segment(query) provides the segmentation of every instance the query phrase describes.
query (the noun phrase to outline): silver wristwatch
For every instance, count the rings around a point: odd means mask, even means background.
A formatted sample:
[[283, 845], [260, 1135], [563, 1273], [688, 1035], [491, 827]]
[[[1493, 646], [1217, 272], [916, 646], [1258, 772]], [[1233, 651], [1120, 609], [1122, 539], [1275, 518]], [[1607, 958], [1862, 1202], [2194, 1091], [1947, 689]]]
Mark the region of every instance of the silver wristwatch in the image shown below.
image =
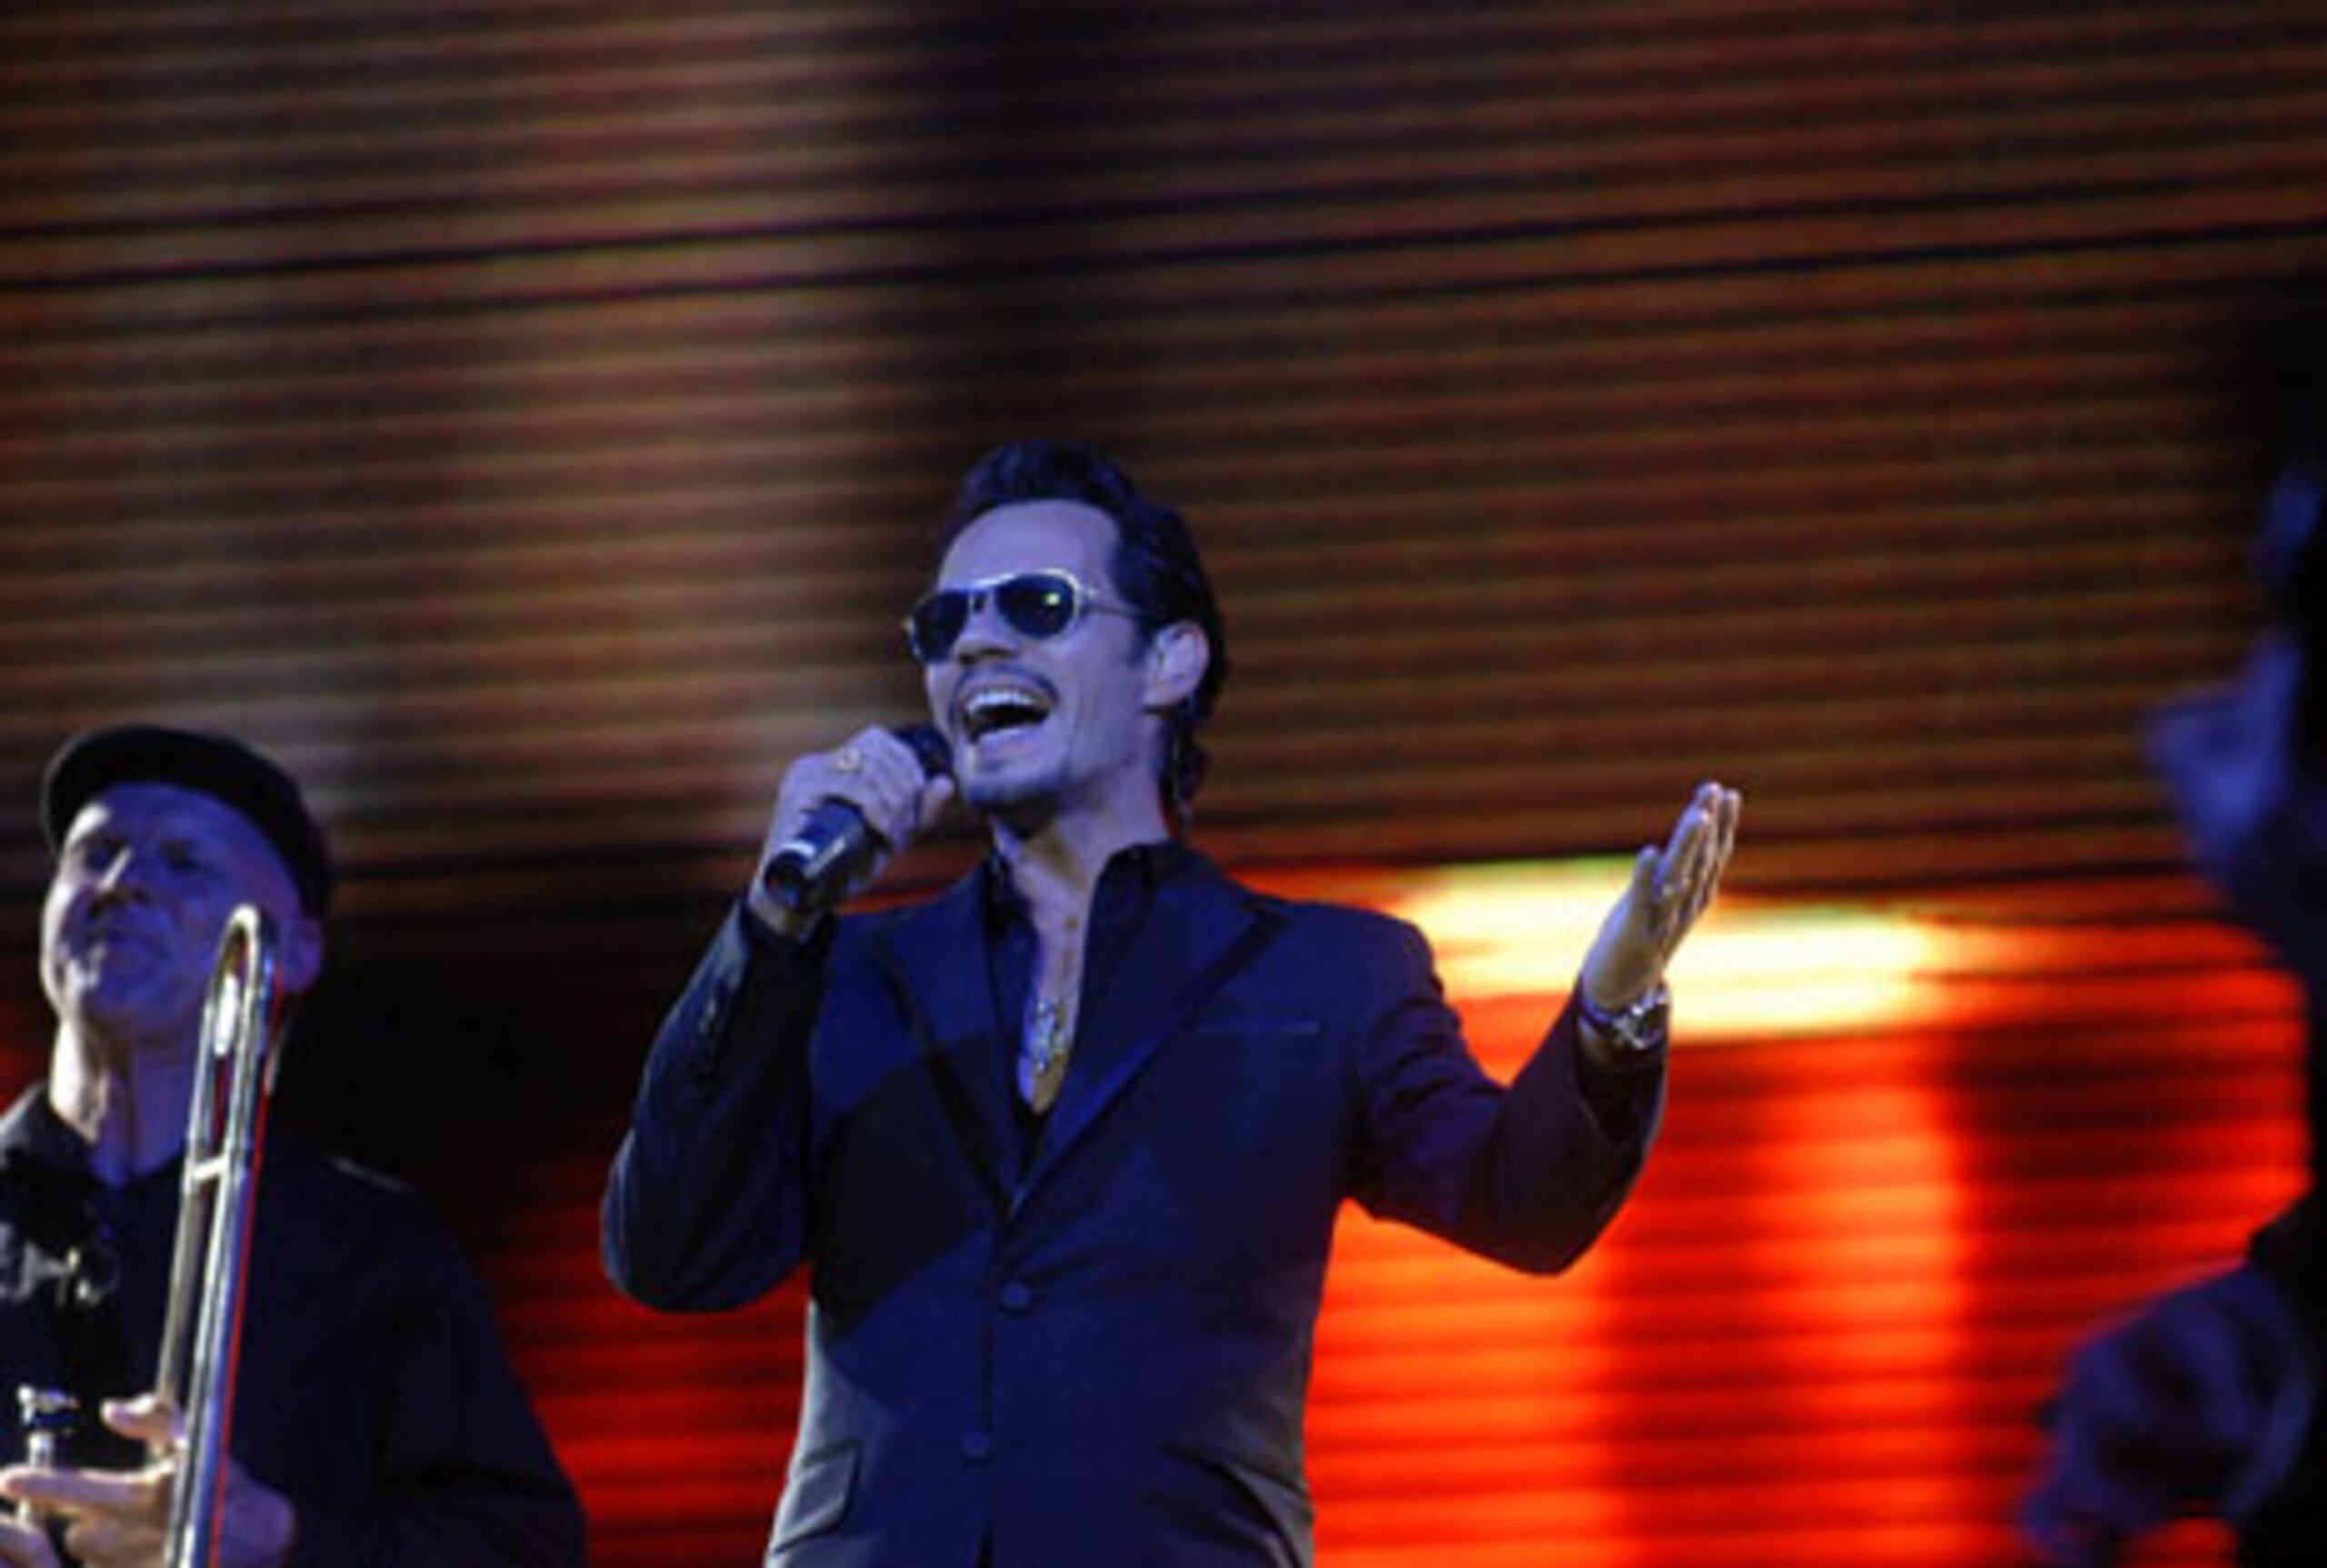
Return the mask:
[[1666, 1043], [1671, 998], [1670, 987], [1661, 981], [1644, 994], [1613, 1013], [1597, 1005], [1580, 984], [1576, 992], [1580, 1020], [1623, 1054], [1649, 1053], [1663, 1049]]

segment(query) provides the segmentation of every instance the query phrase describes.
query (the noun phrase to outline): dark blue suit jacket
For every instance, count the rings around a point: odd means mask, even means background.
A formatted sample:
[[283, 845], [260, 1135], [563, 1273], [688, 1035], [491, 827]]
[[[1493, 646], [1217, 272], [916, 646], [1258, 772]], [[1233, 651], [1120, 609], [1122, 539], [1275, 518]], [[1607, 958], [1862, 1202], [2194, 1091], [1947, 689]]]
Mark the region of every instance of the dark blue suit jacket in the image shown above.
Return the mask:
[[1191, 855], [1158, 888], [1105, 992], [1086, 999], [1069, 1077], [1031, 1160], [1023, 1161], [1011, 1095], [1016, 1030], [995, 1014], [983, 869], [944, 895], [910, 910], [840, 920], [826, 955], [764, 937], [739, 913], [724, 930], [658, 1037], [605, 1203], [604, 1255], [622, 1289], [658, 1307], [711, 1310], [755, 1298], [804, 1261], [813, 1266], [807, 1386], [794, 1459], [766, 1562], [783, 1568], [971, 1568], [988, 1539], [996, 1568], [1308, 1563], [1312, 1517], [1303, 1474], [1303, 1419], [1313, 1333], [1333, 1221], [1346, 1197], [1530, 1271], [1563, 1268], [1605, 1226], [1640, 1166], [1662, 1095], [1623, 1136], [1605, 1132], [1581, 1099], [1572, 1018], [1564, 1014], [1508, 1092], [1479, 1070], [1441, 996], [1424, 942], [1412, 927], [1366, 912], [1261, 897]]

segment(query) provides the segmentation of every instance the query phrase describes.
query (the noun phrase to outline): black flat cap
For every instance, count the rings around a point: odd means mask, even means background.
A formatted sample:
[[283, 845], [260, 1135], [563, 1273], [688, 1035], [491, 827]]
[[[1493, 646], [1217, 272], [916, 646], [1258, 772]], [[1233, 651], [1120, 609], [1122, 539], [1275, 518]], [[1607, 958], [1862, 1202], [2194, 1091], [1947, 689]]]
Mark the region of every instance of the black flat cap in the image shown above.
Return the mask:
[[41, 804], [42, 824], [52, 852], [59, 848], [75, 816], [92, 796], [122, 783], [163, 783], [210, 795], [239, 813], [258, 828], [278, 852], [299, 891], [303, 908], [319, 917], [327, 910], [333, 879], [327, 841], [307, 809], [298, 785], [283, 769], [244, 744], [225, 735], [132, 723], [87, 730], [71, 738], [52, 758], [45, 774]]

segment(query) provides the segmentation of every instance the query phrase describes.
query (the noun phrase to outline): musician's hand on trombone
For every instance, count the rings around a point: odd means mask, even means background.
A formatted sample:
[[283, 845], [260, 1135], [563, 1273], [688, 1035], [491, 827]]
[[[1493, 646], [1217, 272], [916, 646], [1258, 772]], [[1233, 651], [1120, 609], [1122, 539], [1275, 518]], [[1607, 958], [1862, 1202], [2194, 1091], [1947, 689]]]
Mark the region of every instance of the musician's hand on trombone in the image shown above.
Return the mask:
[[0, 1516], [0, 1563], [9, 1568], [59, 1568], [59, 1562], [45, 1534], [37, 1525], [10, 1517]]
[[[183, 1423], [165, 1403], [147, 1394], [130, 1401], [107, 1401], [102, 1412], [106, 1424], [120, 1434], [145, 1443], [158, 1458], [135, 1471], [14, 1468], [0, 1472], [0, 1494], [64, 1522], [64, 1544], [89, 1568], [159, 1568], [165, 1549], [172, 1483]], [[288, 1558], [296, 1518], [289, 1501], [249, 1476], [229, 1457], [221, 1514], [220, 1568], [275, 1568]], [[27, 1526], [16, 1525], [0, 1538], [0, 1562], [11, 1568], [55, 1568], [54, 1554], [11, 1556]]]

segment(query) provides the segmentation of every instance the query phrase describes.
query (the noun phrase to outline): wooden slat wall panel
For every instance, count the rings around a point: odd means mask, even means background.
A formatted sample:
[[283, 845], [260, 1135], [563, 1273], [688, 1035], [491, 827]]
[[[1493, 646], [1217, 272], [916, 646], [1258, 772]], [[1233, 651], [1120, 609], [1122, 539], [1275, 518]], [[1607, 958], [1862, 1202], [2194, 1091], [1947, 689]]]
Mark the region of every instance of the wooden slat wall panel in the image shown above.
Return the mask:
[[[2256, 623], [2244, 542], [2268, 445], [2247, 350], [2327, 278], [2327, 8], [2311, 0], [2105, 0], [2072, 6], [1862, 0], [1087, 5], [90, 4], [0, 16], [0, 800], [28, 804], [40, 761], [71, 727], [137, 712], [234, 725], [309, 778], [351, 868], [335, 977], [290, 1089], [315, 1124], [424, 1178], [481, 1249], [614, 1564], [751, 1559], [789, 1433], [796, 1297], [729, 1321], [648, 1320], [594, 1284], [590, 1203], [644, 1036], [742, 869], [784, 758], [916, 704], [893, 622], [925, 576], [924, 524], [976, 449], [1032, 430], [1094, 436], [1192, 514], [1229, 607], [1235, 658], [1201, 836], [1239, 866], [1398, 866], [1622, 849], [1713, 770], [1753, 795], [1743, 891], [1765, 898], [2024, 899], [2029, 924], [2097, 923], [2091, 950], [2032, 945], [2035, 975], [1953, 977], [1989, 1014], [1915, 1036], [1718, 1053], [1677, 1097], [1671, 1146], [1618, 1242], [1567, 1286], [1508, 1297], [1433, 1249], [1358, 1233], [1327, 1323], [1316, 1455], [1331, 1564], [1429, 1562], [1445, 1488], [1473, 1498], [1461, 1561], [1993, 1563], [2042, 1368], [2092, 1313], [2226, 1252], [2292, 1174], [2292, 1029], [2284, 997], [2184, 876], [2139, 734], [2161, 696], [2233, 667]], [[44, 861], [28, 809], [0, 814], [0, 1018], [28, 1075], [44, 1025], [27, 955]], [[1893, 1258], [1803, 1222], [1795, 1199], [1887, 1148], [1939, 1164], [1891, 1216], [1926, 1250]], [[1487, 1400], [1533, 1333], [1594, 1347], [1532, 1415]], [[1447, 1336], [1484, 1346], [1469, 1404], [1416, 1408], [1417, 1366]], [[2227, 1045], [2174, 1002], [2185, 990], [2245, 1009]], [[1480, 1036], [1507, 1061], [1530, 1027], [1491, 997]], [[927, 884], [970, 853], [959, 833], [903, 868]], [[1861, 1111], [1900, 1134], [1876, 1150], [1826, 1136]], [[1432, 1303], [1472, 1293], [1505, 1318], [1451, 1326]], [[1746, 1288], [1710, 1290], [1688, 1261], [1712, 1248]], [[1456, 1441], [1543, 1421], [1552, 1447]], [[1593, 1445], [1609, 1420], [1653, 1440], [1619, 1456]], [[1839, 1369], [1799, 1368], [1802, 1343], [1842, 1344]], [[2162, 1183], [2152, 1137], [2202, 1180]]]

